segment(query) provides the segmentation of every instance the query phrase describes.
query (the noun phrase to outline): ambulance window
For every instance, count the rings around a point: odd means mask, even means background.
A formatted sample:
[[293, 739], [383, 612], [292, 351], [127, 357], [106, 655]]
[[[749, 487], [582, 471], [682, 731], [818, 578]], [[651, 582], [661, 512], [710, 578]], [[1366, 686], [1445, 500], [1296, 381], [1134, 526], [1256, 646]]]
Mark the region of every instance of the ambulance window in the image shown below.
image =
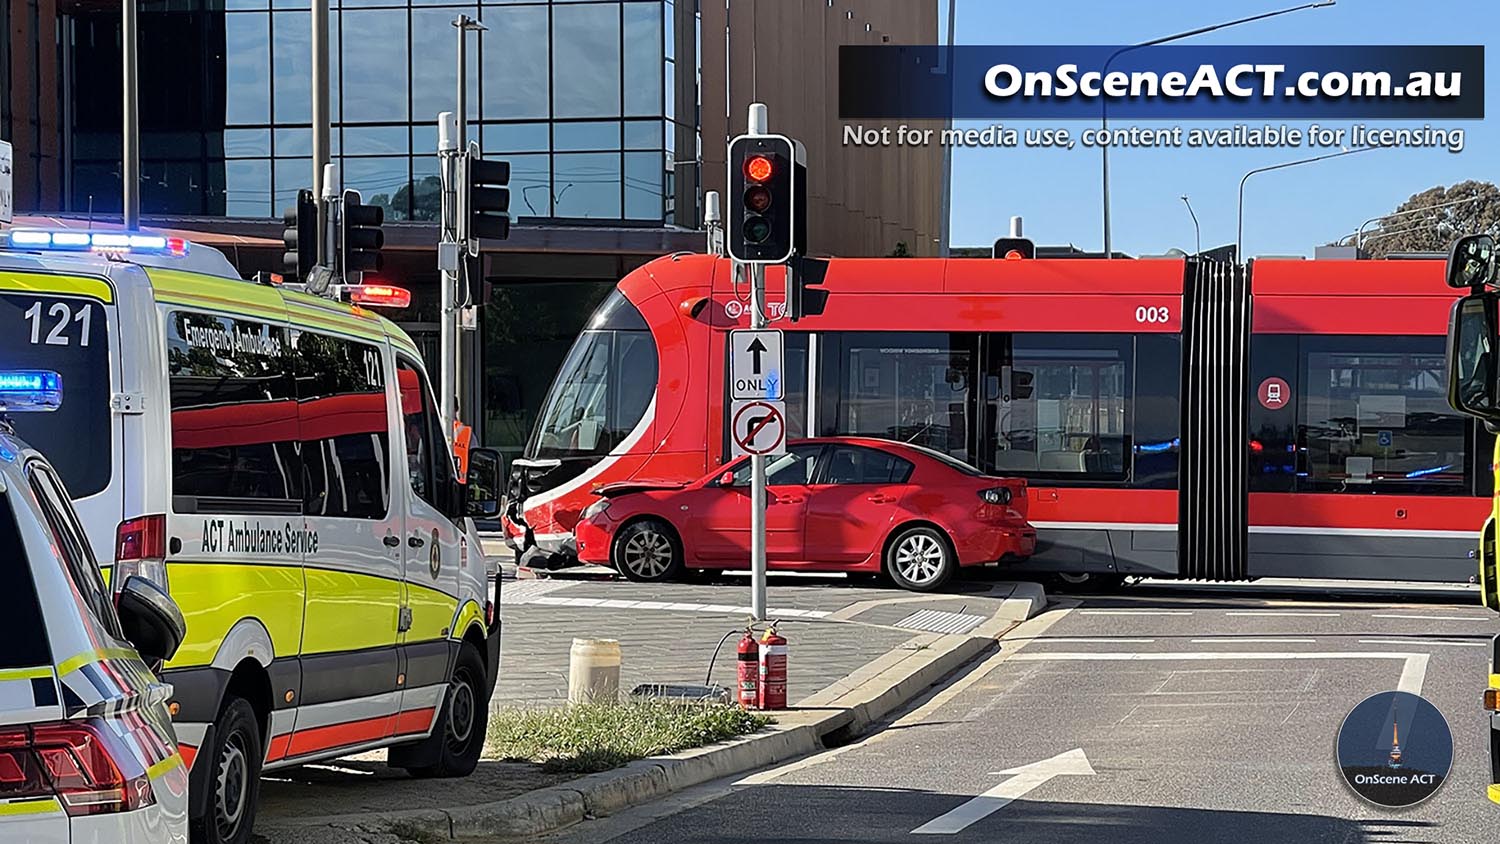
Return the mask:
[[[28, 559], [9, 496], [0, 491], [0, 588], [5, 596], [5, 611], [0, 613], [0, 640], [6, 644], [0, 651], [0, 669], [25, 668], [51, 664], [50, 647], [32, 572], [32, 564]], [[18, 489], [11, 494], [20, 495]]]
[[41, 462], [33, 462], [27, 469], [33, 491], [51, 530], [56, 548], [63, 558], [68, 574], [88, 608], [109, 633], [117, 638], [123, 638], [123, 631], [85, 534], [69, 502], [69, 497], [53, 474]]
[[387, 514], [389, 499], [389, 431], [385, 390], [386, 381], [380, 349], [373, 345], [306, 331], [294, 334], [301, 454], [304, 476], [303, 512], [311, 516], [381, 519]]
[[433, 506], [440, 507], [439, 487], [452, 480], [452, 460], [447, 458], [437, 459], [435, 455], [446, 454], [446, 443], [425, 377], [415, 365], [404, 358], [398, 357], [398, 378], [408, 470], [413, 492]]
[[167, 331], [173, 455], [173, 508], [178, 513], [225, 511], [252, 513], [299, 513], [302, 506], [302, 470], [298, 449], [298, 410], [284, 327], [277, 324], [188, 312], [171, 313]]

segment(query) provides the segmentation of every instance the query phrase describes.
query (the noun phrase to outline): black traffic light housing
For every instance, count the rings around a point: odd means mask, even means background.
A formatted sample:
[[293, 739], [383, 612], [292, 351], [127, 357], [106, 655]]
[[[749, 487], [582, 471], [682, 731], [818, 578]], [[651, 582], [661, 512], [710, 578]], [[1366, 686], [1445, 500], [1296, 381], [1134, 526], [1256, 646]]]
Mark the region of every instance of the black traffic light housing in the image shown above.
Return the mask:
[[1033, 241], [1027, 238], [1019, 237], [1004, 237], [996, 240], [993, 247], [992, 257], [998, 259], [1014, 258], [1027, 259], [1035, 258], [1035, 245]]
[[729, 159], [726, 237], [730, 256], [740, 262], [773, 264], [787, 262], [793, 255], [806, 252], [806, 170], [804, 156], [798, 144], [786, 137], [777, 135], [745, 135], [735, 138], [730, 144]]
[[510, 223], [508, 212], [510, 201], [508, 185], [510, 177], [510, 162], [503, 160], [486, 160], [478, 156], [477, 146], [472, 148], [466, 163], [463, 189], [465, 193], [460, 213], [467, 216], [467, 237], [472, 241], [487, 239], [503, 240], [508, 238]]
[[283, 274], [305, 282], [319, 259], [318, 208], [311, 190], [303, 189], [298, 191], [295, 205], [283, 213], [284, 225], [283, 241], [286, 249], [283, 255]]
[[351, 189], [344, 191], [340, 219], [340, 245], [342, 252], [342, 266], [345, 284], [359, 284], [361, 273], [380, 270], [382, 264], [380, 250], [383, 246], [384, 238], [382, 229], [384, 213], [382, 207], [362, 204], [360, 192]]
[[828, 268], [828, 259], [810, 258], [798, 254], [787, 265], [786, 315], [794, 323], [809, 315], [821, 315], [826, 307], [829, 294], [824, 285]]

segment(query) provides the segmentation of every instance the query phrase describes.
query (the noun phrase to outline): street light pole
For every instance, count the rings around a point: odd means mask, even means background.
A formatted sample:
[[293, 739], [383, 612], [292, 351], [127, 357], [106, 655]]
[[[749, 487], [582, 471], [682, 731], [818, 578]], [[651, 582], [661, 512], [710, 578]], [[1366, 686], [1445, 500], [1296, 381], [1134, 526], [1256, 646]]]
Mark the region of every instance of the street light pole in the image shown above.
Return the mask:
[[329, 0], [313, 0], [311, 16], [311, 96], [313, 193], [319, 202], [320, 234], [328, 218], [328, 213], [322, 198], [325, 192], [323, 188], [324, 166], [330, 162], [329, 57]]
[[1250, 170], [1239, 181], [1236, 248], [1235, 260], [1243, 261], [1242, 239], [1243, 233], [1243, 210], [1245, 185], [1249, 178], [1258, 174], [1317, 162], [1350, 155], [1385, 148], [1381, 147], [1367, 146], [1301, 159], [1276, 164]]
[[[1429, 212], [1444, 208], [1474, 202], [1487, 197], [1485, 194], [1478, 195], [1425, 207], [1396, 212], [1371, 218], [1363, 222], [1354, 234], [1356, 250], [1361, 248], [1364, 241], [1363, 234], [1366, 227], [1372, 223], [1379, 222], [1405, 216]], [[1404, 229], [1400, 231], [1408, 231]]]
[[[1319, 0], [1297, 6], [1258, 14], [1226, 22], [1205, 26], [1120, 48], [1107, 56], [1100, 73], [1107, 74], [1109, 66], [1120, 54], [1147, 47], [1155, 46], [1303, 10], [1335, 5], [1338, 0]], [[1104, 254], [1106, 258], [1112, 257], [1112, 242], [1109, 187], [1109, 145], [1107, 141], [1107, 99], [1101, 99], [1101, 132], [1106, 133], [1105, 142], [1101, 143], [1101, 156]]]
[[138, 12], [139, 0], [124, 0], [122, 11], [123, 98], [122, 103], [122, 215], [125, 228], [131, 230], [140, 226], [140, 166], [137, 69], [138, 65]]
[[1185, 204], [1194, 224], [1195, 232], [1195, 255], [1201, 255], [1202, 251], [1201, 246], [1201, 230], [1198, 220], [1187, 195], [1182, 195], [1180, 198]]

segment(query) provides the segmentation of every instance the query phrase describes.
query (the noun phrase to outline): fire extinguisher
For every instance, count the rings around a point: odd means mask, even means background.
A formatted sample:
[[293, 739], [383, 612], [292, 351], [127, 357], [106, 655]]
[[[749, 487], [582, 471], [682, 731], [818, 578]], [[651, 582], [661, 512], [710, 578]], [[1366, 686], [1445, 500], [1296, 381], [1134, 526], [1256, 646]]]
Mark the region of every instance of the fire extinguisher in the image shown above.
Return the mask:
[[777, 633], [776, 629], [773, 625], [766, 630], [760, 642], [759, 655], [759, 708], [763, 710], [781, 710], [787, 708], [787, 667], [789, 647], [787, 639]]
[[753, 628], [748, 628], [738, 644], [737, 653], [737, 673], [738, 703], [745, 709], [755, 708], [758, 704], [759, 645], [755, 637]]

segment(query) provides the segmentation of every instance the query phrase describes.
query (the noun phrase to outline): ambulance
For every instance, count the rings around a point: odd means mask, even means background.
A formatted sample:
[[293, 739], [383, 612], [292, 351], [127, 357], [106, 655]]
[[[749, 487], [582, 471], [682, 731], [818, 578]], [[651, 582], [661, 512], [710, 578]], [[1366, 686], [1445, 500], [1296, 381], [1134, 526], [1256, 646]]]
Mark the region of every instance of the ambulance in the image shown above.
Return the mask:
[[16, 432], [49, 458], [70, 491], [92, 546], [115, 590], [138, 574], [165, 589], [183, 613], [187, 635], [162, 673], [182, 757], [189, 765], [189, 815], [194, 841], [234, 844], [250, 840], [261, 772], [388, 746], [390, 763], [423, 777], [467, 776], [477, 765], [499, 667], [499, 580], [491, 588], [472, 517], [498, 514], [499, 457], [477, 448], [462, 458], [469, 477], [460, 478], [419, 352], [409, 337], [371, 308], [408, 305], [409, 292], [385, 285], [334, 286], [322, 296], [278, 284], [267, 274], [245, 281], [216, 250], [152, 233], [17, 229], [0, 238], [0, 372], [44, 373], [56, 379], [62, 402], [53, 412], [15, 419]]

